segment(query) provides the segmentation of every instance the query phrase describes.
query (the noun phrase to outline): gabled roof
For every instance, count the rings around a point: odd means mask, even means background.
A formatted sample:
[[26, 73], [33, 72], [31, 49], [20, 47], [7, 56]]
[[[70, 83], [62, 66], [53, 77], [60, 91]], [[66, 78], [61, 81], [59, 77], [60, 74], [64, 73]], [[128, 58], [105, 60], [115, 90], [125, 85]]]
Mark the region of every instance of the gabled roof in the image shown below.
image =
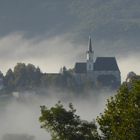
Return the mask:
[[[97, 57], [95, 63], [93, 64], [94, 66], [94, 71], [119, 71], [119, 70], [115, 57]], [[87, 71], [87, 67], [86, 69], [87, 65], [86, 63], [79, 62], [81, 63], [76, 63], [75, 66], [75, 73], [86, 73]]]
[[94, 65], [94, 70], [97, 71], [119, 71], [119, 70], [115, 57], [97, 57], [95, 62]]
[[75, 66], [75, 73], [86, 73], [86, 63], [76, 63]]

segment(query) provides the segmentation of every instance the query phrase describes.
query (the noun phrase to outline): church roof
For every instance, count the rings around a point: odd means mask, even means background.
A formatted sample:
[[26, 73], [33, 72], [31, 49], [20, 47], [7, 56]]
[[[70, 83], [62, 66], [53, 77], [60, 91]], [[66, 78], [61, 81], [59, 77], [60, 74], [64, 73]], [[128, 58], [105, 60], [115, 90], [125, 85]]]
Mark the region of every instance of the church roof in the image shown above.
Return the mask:
[[119, 70], [115, 57], [97, 57], [95, 62], [94, 65], [94, 70], [97, 71], [119, 71]]
[[75, 72], [78, 73], [86, 73], [86, 63], [76, 63], [75, 66]]
[[[119, 71], [119, 70], [115, 57], [97, 57], [95, 63], [93, 64], [94, 66], [94, 71]], [[75, 73], [86, 73], [87, 72], [86, 67], [86, 63], [80, 62], [81, 63], [76, 63], [75, 66]]]

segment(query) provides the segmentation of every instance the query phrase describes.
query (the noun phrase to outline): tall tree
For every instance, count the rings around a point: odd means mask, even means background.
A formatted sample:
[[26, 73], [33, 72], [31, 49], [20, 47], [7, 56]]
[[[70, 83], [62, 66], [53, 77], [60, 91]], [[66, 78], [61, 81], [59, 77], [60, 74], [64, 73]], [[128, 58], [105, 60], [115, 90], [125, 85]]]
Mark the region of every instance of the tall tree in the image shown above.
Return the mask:
[[136, 79], [128, 83], [124, 83], [121, 87], [118, 92], [115, 96], [108, 100], [107, 105], [107, 107], [102, 115], [97, 118], [97, 120], [100, 126], [100, 130], [102, 131], [103, 135], [104, 138], [108, 140], [139, 140], [140, 138], [140, 80], [136, 80]]
[[10, 91], [11, 91], [15, 88], [14, 83], [14, 75], [12, 70], [10, 69], [9, 69], [6, 74], [4, 78], [4, 86]]
[[27, 80], [27, 76], [26, 65], [23, 63], [18, 63], [14, 68], [14, 73], [15, 81], [15, 85], [18, 89], [19, 88], [23, 87], [24, 88], [28, 79]]

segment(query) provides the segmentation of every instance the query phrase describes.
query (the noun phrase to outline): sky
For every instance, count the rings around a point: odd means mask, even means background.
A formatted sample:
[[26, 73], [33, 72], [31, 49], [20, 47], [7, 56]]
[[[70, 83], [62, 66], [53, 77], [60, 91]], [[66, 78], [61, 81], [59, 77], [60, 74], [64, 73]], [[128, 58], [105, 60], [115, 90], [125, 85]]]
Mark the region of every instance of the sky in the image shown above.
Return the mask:
[[[75, 62], [86, 61], [86, 51], [88, 48], [88, 37], [90, 33], [85, 35], [84, 40], [78, 40], [78, 35], [71, 31], [71, 27], [69, 24], [69, 20], [71, 16], [68, 17], [68, 13], [64, 13], [65, 9], [66, 2], [63, 0], [61, 2], [53, 2], [49, 0], [45, 1], [46, 0], [29, 0], [31, 1], [23, 0], [0, 0], [0, 70], [5, 74], [9, 68], [13, 68], [18, 62], [31, 63], [35, 65], [40, 67], [43, 72], [52, 73], [59, 72], [60, 68], [64, 66], [68, 68], [73, 68], [75, 63]], [[139, 55], [140, 41], [135, 42], [132, 38], [131, 41], [127, 39], [121, 38], [115, 40], [97, 39], [96, 36], [91, 36], [94, 52], [94, 60], [98, 56], [115, 56], [117, 60], [122, 76], [123, 81], [124, 80], [128, 72], [133, 71], [140, 75], [139, 60]], [[74, 27], [75, 24], [73, 19], [72, 26]], [[78, 17], [72, 17], [75, 19]]]

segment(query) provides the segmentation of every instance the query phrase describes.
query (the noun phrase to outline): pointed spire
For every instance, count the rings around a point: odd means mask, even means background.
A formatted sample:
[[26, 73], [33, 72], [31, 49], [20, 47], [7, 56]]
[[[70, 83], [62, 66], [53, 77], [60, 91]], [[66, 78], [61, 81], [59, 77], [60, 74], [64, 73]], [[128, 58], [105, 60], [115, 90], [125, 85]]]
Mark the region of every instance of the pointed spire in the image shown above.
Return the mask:
[[92, 46], [91, 37], [89, 35], [89, 52], [94, 52], [92, 50]]

